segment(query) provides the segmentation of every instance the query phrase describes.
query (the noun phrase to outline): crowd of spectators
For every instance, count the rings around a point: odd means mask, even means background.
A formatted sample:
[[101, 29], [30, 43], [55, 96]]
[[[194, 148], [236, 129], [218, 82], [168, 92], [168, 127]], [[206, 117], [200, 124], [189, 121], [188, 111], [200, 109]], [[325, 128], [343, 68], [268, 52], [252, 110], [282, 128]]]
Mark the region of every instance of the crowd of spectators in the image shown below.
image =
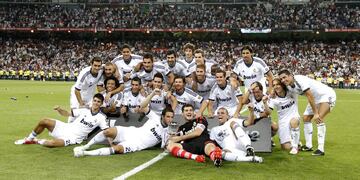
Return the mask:
[[0, 8], [0, 27], [5, 28], [12, 28], [16, 27], [21, 28], [27, 27], [36, 28], [133, 28], [160, 28], [164, 29], [171, 28], [224, 28], [233, 29], [246, 28], [265, 29], [269, 28], [282, 30], [295, 29], [306, 29], [341, 28], [360, 28], [360, 4], [339, 5], [329, 2], [311, 1], [310, 3], [293, 5], [284, 4], [274, 1], [271, 3], [265, 3], [242, 5], [236, 7], [203, 5], [165, 5], [153, 4], [141, 5], [137, 4], [119, 7], [92, 7], [53, 5], [16, 5], [12, 4], [8, 5], [2, 5]]
[[[72, 76], [76, 75], [80, 70], [89, 64], [89, 60], [95, 56], [100, 56], [104, 61], [111, 61], [115, 56], [119, 55], [119, 48], [124, 42], [73, 41], [69, 41], [52, 39], [46, 41], [33, 39], [19, 40], [5, 39], [7, 40], [0, 40], [0, 71], [9, 73], [23, 71], [38, 72], [43, 71], [45, 74], [58, 72], [64, 74], [67, 72]], [[271, 43], [255, 42], [245, 43], [252, 46], [255, 51], [255, 55], [264, 59], [270, 67], [274, 73], [285, 68], [296, 74], [302, 74], [307, 75], [311, 74], [315, 77], [329, 77], [336, 78], [341, 77], [345, 79], [352, 77], [360, 80], [360, 44], [356, 41], [332, 43], [314, 42], [301, 41], [303, 42], [283, 41], [285, 42]], [[240, 49], [246, 44], [241, 42], [233, 41], [214, 42], [194, 41], [196, 47], [205, 50], [205, 58], [217, 61], [224, 69], [231, 71], [232, 67], [241, 56]], [[155, 61], [165, 60], [165, 54], [168, 49], [175, 49], [178, 53], [180, 58], [184, 58], [184, 53], [181, 46], [188, 42], [176, 41], [167, 42], [161, 41], [137, 41], [133, 42], [126, 42], [133, 46], [132, 53], [140, 55], [150, 51], [155, 55]]]

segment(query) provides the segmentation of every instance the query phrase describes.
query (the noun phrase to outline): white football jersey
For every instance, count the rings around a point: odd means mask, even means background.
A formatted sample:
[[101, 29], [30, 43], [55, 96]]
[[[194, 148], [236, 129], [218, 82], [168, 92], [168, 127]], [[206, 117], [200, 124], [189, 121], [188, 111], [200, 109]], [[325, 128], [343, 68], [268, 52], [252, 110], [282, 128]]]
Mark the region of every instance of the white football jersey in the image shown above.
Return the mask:
[[[128, 62], [124, 60], [122, 55], [120, 55], [116, 57], [112, 60], [112, 63], [116, 65], [118, 69], [119, 73], [121, 76], [122, 79], [127, 73], [132, 73], [135, 66], [142, 62], [143, 58], [143, 57], [139, 55], [131, 54], [131, 60]], [[129, 81], [125, 82], [125, 87], [131, 87], [130, 79]]]
[[238, 140], [230, 126], [231, 122], [235, 121], [236, 122], [243, 128], [243, 122], [244, 120], [236, 118], [232, 118], [230, 119], [222, 125], [218, 126], [212, 128], [210, 132], [210, 138], [211, 140], [215, 140], [221, 147], [223, 149], [229, 149], [227, 150], [234, 149], [238, 149], [243, 150], [244, 148]]
[[175, 65], [174, 67], [170, 67], [166, 60], [162, 61], [161, 63], [175, 75], [181, 76], [183, 77], [187, 77], [191, 75], [190, 71], [189, 70], [183, 61], [176, 61]]
[[247, 89], [249, 89], [252, 83], [257, 81], [261, 83], [265, 93], [266, 91], [266, 87], [265, 80], [266, 82], [265, 74], [269, 72], [269, 68], [266, 63], [262, 59], [257, 57], [253, 57], [253, 61], [251, 65], [249, 66], [246, 65], [243, 59], [238, 60], [235, 65], [233, 71], [236, 74], [244, 81], [244, 84]]
[[[167, 103], [168, 103], [166, 99], [167, 93], [166, 91], [162, 90], [161, 91], [161, 95], [157, 95], [157, 94], [153, 96], [151, 100], [150, 99], [149, 107], [151, 110], [160, 115], [162, 113], [163, 109], [165, 109]], [[149, 95], [151, 92], [153, 91], [149, 92]]]
[[197, 93], [204, 98], [204, 100], [210, 99], [209, 98], [210, 92], [212, 88], [216, 83], [216, 79], [212, 76], [206, 76], [205, 81], [201, 83], [197, 82], [197, 89], [196, 93]]
[[122, 104], [123, 105], [128, 107], [129, 112], [135, 113], [135, 108], [140, 108], [141, 103], [145, 100], [145, 97], [139, 93], [137, 94], [133, 94], [131, 90], [132, 89], [125, 89], [124, 91], [124, 95], [123, 99]]
[[218, 107], [236, 107], [238, 103], [237, 97], [242, 95], [240, 88], [234, 89], [232, 87], [228, 81], [225, 87], [226, 88], [222, 88], [217, 84], [215, 84], [211, 90], [209, 97], [209, 100], [215, 101], [218, 103]]
[[275, 98], [270, 98], [269, 103], [269, 108], [273, 110], [274, 109], [276, 108], [278, 115], [278, 117], [279, 121], [283, 121], [292, 119], [293, 118], [300, 118], [300, 116], [298, 111], [298, 107], [297, 96], [295, 93], [287, 92], [285, 96], [283, 97], [276, 96]]
[[[253, 94], [250, 94], [249, 98], [250, 102], [254, 105], [254, 114], [256, 118], [260, 118], [261, 116], [260, 114], [265, 111], [265, 107], [263, 102], [261, 99], [260, 101], [256, 100]], [[266, 96], [265, 94], [264, 96]]]
[[[218, 64], [214, 61], [212, 60], [205, 60], [206, 73], [211, 74], [211, 68], [214, 64]], [[195, 70], [196, 72], [196, 69]]]
[[182, 107], [186, 104], [190, 104], [194, 106], [192, 107], [196, 107], [196, 103], [201, 103], [203, 99], [200, 95], [191, 90], [192, 89], [185, 88], [184, 92], [181, 94], [176, 93], [176, 92], [177, 91], [173, 92], [174, 97], [177, 99], [178, 103], [175, 110], [175, 114], [182, 114]]
[[120, 55], [116, 57], [112, 60], [112, 63], [116, 65], [119, 71], [122, 71], [122, 74], [125, 75], [127, 73], [131, 73], [135, 66], [142, 62], [143, 58], [143, 57], [139, 55], [131, 54], [131, 59], [128, 64], [126, 61], [125, 62], [122, 55]]
[[[120, 107], [123, 101], [123, 93], [122, 92], [112, 95], [110, 99], [108, 100], [110, 101], [105, 101], [104, 99], [103, 107], [111, 107], [109, 106], [113, 103], [115, 103], [116, 107]], [[104, 97], [105, 98], [107, 94], [106, 92], [102, 92], [102, 94]]]
[[98, 113], [94, 114], [92, 113], [90, 109], [85, 108], [81, 108], [79, 109], [72, 109], [72, 116], [76, 118], [73, 122], [69, 124], [72, 129], [73, 134], [79, 138], [84, 139], [88, 136], [89, 133], [99, 126], [99, 127], [103, 130], [109, 127], [106, 121], [106, 115], [105, 115], [99, 111]]
[[97, 85], [102, 76], [103, 70], [100, 70], [96, 76], [92, 75], [90, 71], [91, 71], [91, 66], [89, 66], [80, 71], [80, 72], [76, 82], [72, 87], [71, 89], [71, 93], [75, 93], [74, 91], [75, 89], [80, 90], [81, 95], [83, 100], [86, 102], [90, 102], [94, 94], [95, 94]]
[[141, 79], [143, 85], [147, 83], [147, 82], [151, 82], [153, 79], [155, 74], [157, 73], [161, 73], [163, 76], [165, 80], [167, 75], [169, 75], [170, 71], [170, 70], [166, 68], [163, 64], [157, 63], [155, 64], [154, 65], [152, 71], [148, 72], [143, 69], [143, 68], [138, 72], [134, 73], [130, 76], [131, 78], [138, 77]]
[[161, 123], [161, 116], [157, 114], [154, 111], [150, 110], [149, 111], [146, 115], [148, 118], [144, 125], [138, 128], [139, 132], [140, 132], [136, 138], [138, 140], [143, 143], [141, 143], [141, 144], [147, 147], [152, 147], [161, 142], [162, 142], [162, 139], [165, 139], [168, 133], [168, 129], [167, 127], [163, 127]]
[[331, 96], [336, 97], [335, 91], [333, 89], [326, 85], [320, 82], [305, 76], [301, 75], [295, 75], [294, 78], [294, 86], [287, 86], [287, 87], [290, 92], [294, 92], [298, 94], [303, 95], [305, 91], [310, 90], [315, 100], [315, 104], [318, 104], [322, 96], [327, 95]]
[[184, 59], [180, 59], [179, 62], [181, 62], [185, 65], [186, 69], [188, 69], [190, 73], [195, 72], [196, 68], [196, 65], [194, 57], [191, 61], [191, 62], [186, 61], [184, 57]]
[[[211, 68], [215, 63], [216, 65], [216, 62], [211, 60], [205, 60], [205, 63], [206, 73], [211, 74]], [[193, 64], [190, 64], [189, 69], [189, 70], [191, 73], [196, 72], [196, 66], [197, 66], [195, 62], [195, 59]]]

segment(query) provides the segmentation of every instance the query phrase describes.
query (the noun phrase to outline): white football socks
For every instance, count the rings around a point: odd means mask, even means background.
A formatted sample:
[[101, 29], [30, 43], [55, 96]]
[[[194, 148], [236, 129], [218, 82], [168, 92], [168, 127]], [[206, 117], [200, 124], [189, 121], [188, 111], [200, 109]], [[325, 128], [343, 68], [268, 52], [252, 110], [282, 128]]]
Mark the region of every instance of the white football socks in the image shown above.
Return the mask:
[[300, 137], [300, 128], [298, 127], [296, 128], [292, 128], [290, 129], [291, 135], [291, 146], [294, 148], [298, 148], [299, 141]]
[[312, 148], [312, 137], [313, 127], [311, 122], [304, 122], [304, 133], [306, 144], [306, 145], [308, 148]]
[[317, 126], [318, 134], [317, 132], [318, 138], [318, 149], [323, 152], [324, 152], [324, 146], [325, 140], [326, 128], [325, 123], [319, 123], [321, 124], [317, 124]]
[[37, 135], [37, 133], [36, 133], [33, 131], [28, 135], [27, 140], [33, 140]]
[[245, 156], [229, 152], [225, 152], [227, 153], [224, 153], [224, 160], [229, 161], [247, 162], [249, 162], [253, 160], [253, 156]]
[[91, 139], [87, 144], [83, 146], [84, 150], [90, 148], [90, 146], [94, 145], [95, 144], [100, 143], [106, 140], [107, 139], [102, 130], [101, 132], [100, 132]]
[[244, 131], [237, 123], [234, 127], [234, 131], [237, 138], [238, 138], [238, 142], [240, 142], [244, 147], [251, 146], [251, 141], [249, 137]]
[[84, 155], [93, 156], [103, 156], [115, 154], [115, 150], [111, 147], [110, 148], [108, 147], [104, 148], [102, 148], [90, 151], [84, 151]]

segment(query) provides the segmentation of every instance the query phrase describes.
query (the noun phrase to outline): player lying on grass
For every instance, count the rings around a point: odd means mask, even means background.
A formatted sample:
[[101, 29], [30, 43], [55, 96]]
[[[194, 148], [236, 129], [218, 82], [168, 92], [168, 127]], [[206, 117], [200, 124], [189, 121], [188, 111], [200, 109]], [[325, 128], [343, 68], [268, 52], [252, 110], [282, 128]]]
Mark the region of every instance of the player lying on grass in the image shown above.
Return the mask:
[[[75, 144], [80, 144], [83, 140], [87, 138], [88, 134], [94, 130], [98, 126], [102, 129], [107, 129], [108, 127], [106, 120], [106, 116], [100, 112], [100, 106], [103, 104], [104, 98], [101, 94], [95, 94], [93, 97], [92, 104], [90, 109], [84, 108], [76, 109], [72, 109], [71, 113], [57, 106], [54, 108], [60, 115], [68, 117], [71, 116], [75, 117], [73, 123], [65, 123], [61, 121], [55, 119], [47, 118], [43, 118], [29, 135], [27, 138], [15, 141], [15, 144], [38, 144], [42, 145], [46, 147], [61, 147], [70, 145]], [[46, 128], [54, 139], [49, 140], [43, 139], [40, 140], [36, 139], [36, 136], [42, 133]]]
[[[145, 107], [144, 110], [148, 119], [144, 125], [140, 127], [136, 127], [132, 126], [128, 127], [118, 126], [113, 127], [100, 132], [85, 145], [74, 148], [74, 156], [79, 157], [88, 155], [89, 156], [96, 156], [128, 153], [138, 151], [152, 147], [160, 143], [165, 147], [165, 140], [167, 136], [168, 130], [168, 126], [172, 121], [174, 116], [174, 112], [170, 106], [167, 106], [162, 112], [161, 116], [157, 114], [153, 111], [148, 108], [150, 107]], [[100, 143], [107, 140], [109, 141], [110, 147], [106, 147], [94, 150], [87, 151], [92, 145]]]
[[205, 162], [205, 156], [203, 155], [208, 155], [213, 162], [215, 166], [220, 166], [222, 161], [221, 153], [222, 154], [220, 147], [216, 147], [214, 142], [210, 140], [209, 135], [207, 129], [208, 123], [204, 117], [195, 118], [194, 107], [189, 104], [185, 104], [182, 108], [183, 116], [186, 122], [186, 123], [180, 126], [178, 130], [178, 135], [170, 137], [167, 147], [167, 150], [170, 151], [173, 156], [188, 159], [192, 159], [198, 162]]
[[254, 112], [254, 108], [252, 104], [248, 104], [249, 115], [247, 119], [230, 118], [228, 110], [223, 107], [220, 107], [217, 112], [219, 124], [220, 125], [212, 128], [210, 134], [210, 139], [216, 141], [220, 146], [223, 150], [222, 156], [224, 160], [231, 161], [240, 161], [262, 163], [263, 159], [261, 157], [255, 156], [254, 149], [251, 145], [251, 141], [249, 136], [244, 132], [243, 128], [252, 125], [255, 119]]

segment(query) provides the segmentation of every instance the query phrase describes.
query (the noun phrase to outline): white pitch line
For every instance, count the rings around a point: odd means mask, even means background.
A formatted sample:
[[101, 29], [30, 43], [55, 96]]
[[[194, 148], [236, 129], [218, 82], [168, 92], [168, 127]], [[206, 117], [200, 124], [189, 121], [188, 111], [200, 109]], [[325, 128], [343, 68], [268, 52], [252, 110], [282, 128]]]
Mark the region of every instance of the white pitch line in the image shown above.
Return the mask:
[[130, 177], [130, 176], [134, 175], [139, 172], [152, 165], [162, 159], [167, 155], [168, 155], [168, 152], [165, 152], [165, 151], [161, 153], [154, 158], [147, 162], [140, 165], [125, 173], [120, 176], [114, 178], [114, 180], [123, 180]]

